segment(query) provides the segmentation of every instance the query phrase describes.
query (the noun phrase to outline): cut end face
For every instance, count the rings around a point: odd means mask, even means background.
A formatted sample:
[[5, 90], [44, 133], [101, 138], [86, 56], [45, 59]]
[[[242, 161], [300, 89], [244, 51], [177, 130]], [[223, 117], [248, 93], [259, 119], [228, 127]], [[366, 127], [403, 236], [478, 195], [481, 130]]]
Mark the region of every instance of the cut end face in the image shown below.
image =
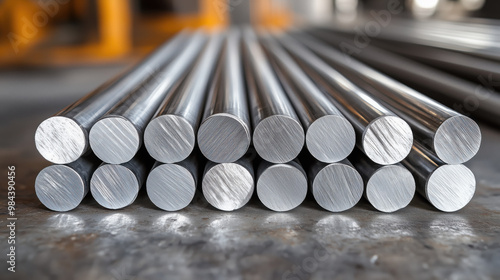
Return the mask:
[[88, 147], [87, 132], [73, 120], [69, 118], [60, 116], [54, 116], [43, 121], [38, 127], [35, 134], [35, 141], [36, 147], [40, 154], [48, 161], [58, 164], [67, 164], [75, 161], [85, 153]]
[[384, 116], [378, 118], [370, 123], [367, 128], [362, 137], [362, 144], [364, 153], [374, 162], [383, 165], [395, 164], [404, 159], [409, 153], [413, 144], [413, 134], [409, 125], [402, 119], [396, 116]]
[[290, 161], [297, 157], [303, 147], [305, 138], [304, 131], [301, 124], [297, 121], [289, 116], [277, 115], [273, 115], [262, 120], [255, 128], [253, 138], [253, 144], [258, 154], [265, 160], [274, 163], [285, 163]]
[[94, 173], [91, 179], [90, 186], [92, 195], [97, 202], [102, 206], [109, 209], [120, 209], [125, 207], [134, 202], [139, 192], [140, 186], [136, 176], [132, 171], [122, 165], [106, 164], [98, 168]]
[[130, 161], [135, 155], [140, 148], [141, 142], [139, 133], [134, 125], [128, 120], [122, 117], [108, 117], [98, 121], [91, 129], [89, 137], [91, 147], [96, 156], [104, 162], [114, 164], [121, 164]]
[[180, 116], [172, 115], [161, 115], [151, 121], [145, 129], [144, 138], [144, 143], [148, 152], [155, 160], [166, 163], [173, 163], [182, 161], [188, 157], [194, 149], [195, 143], [195, 134], [193, 128], [186, 119]]
[[459, 115], [448, 119], [444, 122], [441, 125], [436, 132], [434, 139], [434, 148], [437, 156], [446, 163], [451, 164], [458, 164], [466, 162], [476, 155], [479, 150], [482, 138], [480, 129], [476, 122], [470, 118], [465, 116]]

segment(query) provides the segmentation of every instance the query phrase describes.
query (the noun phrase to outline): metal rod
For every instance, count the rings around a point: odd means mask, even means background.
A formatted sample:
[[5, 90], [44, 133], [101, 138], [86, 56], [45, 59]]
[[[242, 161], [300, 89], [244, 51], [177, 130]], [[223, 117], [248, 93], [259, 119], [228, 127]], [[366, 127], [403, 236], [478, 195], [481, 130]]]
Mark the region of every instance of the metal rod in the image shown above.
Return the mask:
[[40, 154], [47, 160], [57, 164], [65, 164], [75, 161], [89, 150], [89, 144], [88, 135], [91, 128], [100, 118], [118, 102], [133, 91], [136, 87], [144, 82], [162, 66], [174, 58], [185, 44], [188, 37], [187, 32], [181, 32], [180, 34], [163, 44], [158, 49], [132, 68], [121, 74], [115, 78], [105, 83], [92, 92], [41, 123], [38, 127], [35, 134], [35, 141], [36, 147]]
[[208, 96], [202, 122], [198, 131], [198, 144], [201, 152], [205, 157], [211, 161], [219, 163], [226, 162], [234, 162], [246, 154], [251, 142], [251, 134], [247, 100], [245, 90], [241, 63], [240, 42], [240, 33], [238, 29], [233, 29], [228, 32], [226, 40], [221, 62], [219, 65], [220, 73], [211, 92]]
[[182, 209], [189, 205], [193, 199], [195, 194], [198, 178], [198, 166], [197, 155], [193, 154], [186, 159], [177, 163], [170, 163], [164, 164], [160, 162], [156, 162], [148, 176], [146, 183], [146, 188], [148, 196], [150, 199], [157, 207], [166, 211], [177, 211]]
[[362, 177], [364, 182], [365, 188], [364, 195], [373, 207], [379, 211], [388, 213], [396, 211], [406, 207], [410, 203], [414, 196], [415, 192], [415, 180], [410, 171], [400, 164], [392, 165], [380, 165], [373, 162], [359, 152], [355, 152], [349, 159]]
[[155, 114], [167, 96], [173, 93], [178, 86], [189, 69], [192, 63], [197, 57], [207, 38], [205, 34], [201, 32], [197, 32], [191, 36], [187, 45], [175, 59], [158, 72], [152, 75], [150, 79], [143, 84], [109, 111], [97, 122], [92, 127], [90, 131], [89, 138], [91, 147], [95, 154], [103, 161], [108, 163], [119, 164], [130, 161], [142, 146], [143, 135], [146, 125]]
[[43, 205], [49, 209], [55, 211], [69, 211], [77, 207], [85, 197], [89, 191], [90, 178], [92, 174], [101, 162], [92, 153], [71, 163], [64, 165], [51, 165], [41, 170], [35, 180], [35, 191], [38, 198]]
[[202, 114], [210, 81], [214, 79], [215, 75], [213, 75], [221, 50], [222, 41], [224, 37], [222, 33], [217, 33], [212, 35], [203, 52], [178, 90], [173, 94], [169, 95], [156, 117], [150, 121], [145, 130], [144, 135], [144, 144], [150, 155], [159, 162], [170, 163], [180, 162], [186, 159], [192, 152], [194, 148], [196, 140], [196, 132], [199, 126]]
[[245, 29], [243, 38], [245, 67], [245, 71], [249, 96], [252, 119], [254, 129], [253, 136], [253, 144], [258, 154], [265, 160], [274, 163], [283, 163], [288, 162], [297, 157], [304, 145], [305, 136], [303, 128], [296, 114], [292, 105], [288, 99], [260, 46], [254, 33], [251, 29]]
[[422, 195], [436, 208], [441, 211], [448, 212], [453, 212], [463, 208], [469, 203], [475, 193], [476, 183], [475, 177], [471, 170], [465, 166], [461, 164], [454, 165], [446, 164], [430, 153], [422, 146], [416, 143], [413, 147], [408, 157], [402, 163], [415, 177], [417, 185], [417, 191]]
[[393, 164], [398, 162], [408, 155], [413, 141], [413, 135], [410, 126], [403, 120], [363, 90], [358, 87], [334, 69], [305, 47], [301, 45], [296, 41], [285, 34], [281, 34], [278, 39], [282, 44], [292, 55], [308, 74], [350, 122], [353, 125], [356, 132], [357, 146], [373, 161], [380, 164]]
[[261, 161], [257, 170], [257, 175], [256, 192], [260, 201], [269, 209], [279, 212], [292, 210], [301, 204], [306, 197], [308, 188], [306, 173], [298, 160], [294, 160], [287, 163], [281, 163], [275, 164], [264, 161]]
[[295, 109], [306, 131], [305, 141], [308, 151], [318, 160], [325, 162], [336, 162], [345, 159], [352, 151], [356, 142], [356, 137], [354, 129], [351, 124], [342, 114], [327, 98], [276, 41], [270, 35], [266, 35], [263, 39], [264, 43], [263, 45], [272, 59], [275, 71]]
[[[422, 143], [446, 163], [456, 164], [468, 161], [478, 152], [481, 141], [481, 130], [475, 121], [441, 104], [417, 91], [370, 67], [318, 41], [314, 38], [305, 34], [297, 34], [306, 45], [322, 58], [330, 63], [351, 81], [383, 102], [389, 108], [407, 122], [411, 127], [414, 134], [415, 141]], [[336, 45], [343, 39], [329, 35], [314, 33], [319, 35], [323, 39]]]

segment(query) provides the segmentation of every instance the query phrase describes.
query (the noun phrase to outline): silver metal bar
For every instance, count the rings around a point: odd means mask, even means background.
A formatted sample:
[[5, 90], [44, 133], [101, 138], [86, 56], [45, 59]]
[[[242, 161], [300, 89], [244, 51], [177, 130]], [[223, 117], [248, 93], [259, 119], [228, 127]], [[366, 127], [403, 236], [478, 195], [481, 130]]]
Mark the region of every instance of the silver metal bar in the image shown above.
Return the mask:
[[276, 41], [270, 35], [266, 35], [263, 39], [263, 45], [272, 59], [275, 71], [286, 93], [293, 104], [298, 115], [306, 131], [305, 140], [306, 146], [309, 152], [318, 160], [324, 162], [336, 162], [345, 159], [352, 151], [356, 142], [356, 137], [354, 129], [351, 124], [342, 114], [327, 98]]
[[45, 168], [40, 171], [35, 180], [35, 191], [38, 198], [43, 205], [49, 209], [55, 211], [69, 211], [77, 207], [85, 197], [89, 191], [90, 178], [92, 174], [101, 162], [92, 153], [71, 163], [64, 165], [52, 165]]
[[196, 32], [189, 40], [188, 44], [176, 58], [139, 87], [109, 111], [97, 122], [92, 127], [90, 131], [89, 138], [91, 147], [97, 157], [108, 163], [119, 164], [130, 161], [142, 146], [143, 134], [147, 124], [157, 111], [166, 97], [174, 92], [179, 85], [206, 41], [207, 37], [203, 32]]
[[292, 105], [288, 99], [260, 46], [254, 33], [251, 29], [245, 29], [243, 38], [245, 66], [245, 71], [253, 125], [254, 129], [253, 136], [253, 144], [258, 154], [265, 160], [274, 163], [284, 163], [292, 160], [298, 156], [304, 145], [305, 136], [303, 128], [296, 114]]
[[330, 100], [352, 124], [356, 132], [357, 147], [361, 150], [373, 161], [380, 164], [393, 164], [398, 162], [408, 155], [413, 141], [413, 135], [410, 126], [403, 120], [363, 90], [359, 88], [305, 47], [287, 35], [281, 34], [278, 41], [287, 49]]
[[182, 84], [174, 94], [169, 95], [156, 117], [151, 120], [147, 126], [144, 133], [144, 144], [150, 155], [159, 162], [170, 163], [180, 162], [186, 159], [193, 151], [196, 141], [196, 133], [198, 129], [210, 82], [217, 76], [213, 75], [221, 50], [222, 42], [224, 37], [222, 33], [219, 32], [212, 35], [203, 52]]
[[91, 128], [102, 116], [122, 99], [132, 92], [136, 87], [145, 81], [161, 67], [173, 59], [185, 44], [187, 40], [188, 36], [186, 32], [181, 32], [180, 34], [163, 44], [155, 51], [135, 66], [129, 69], [115, 78], [102, 85], [92, 92], [41, 123], [38, 127], [35, 134], [35, 141], [36, 147], [40, 154], [47, 160], [57, 164], [65, 164], [75, 161], [89, 150], [89, 144], [88, 135]]
[[[297, 34], [302, 42], [343, 74], [354, 83], [380, 100], [389, 108], [407, 122], [411, 127], [416, 141], [423, 144], [432, 151], [442, 160], [447, 163], [456, 164], [468, 161], [478, 152], [481, 141], [481, 130], [475, 121], [447, 107], [382, 73], [320, 42], [314, 38], [305, 34]], [[321, 32], [321, 38], [336, 45], [342, 40], [331, 35], [327, 36]]]
[[307, 196], [308, 187], [307, 176], [299, 161], [296, 159], [287, 163], [281, 163], [275, 164], [265, 161], [261, 161], [257, 170], [257, 175], [256, 192], [260, 201], [264, 204], [264, 206], [274, 211], [280, 212], [292, 210], [301, 204]]
[[240, 44], [240, 32], [236, 29], [232, 29], [228, 33], [225, 43], [223, 54], [219, 66], [219, 75], [208, 97], [202, 121], [198, 131], [198, 145], [202, 154], [211, 161], [220, 163], [225, 162], [234, 162], [246, 154], [251, 142], [251, 130], [249, 118], [248, 107], [244, 84], [241, 62]]
[[402, 163], [415, 177], [417, 185], [417, 191], [422, 195], [436, 208], [445, 212], [452, 212], [460, 210], [468, 204], [474, 195], [476, 187], [476, 182], [475, 177], [471, 170], [465, 166], [461, 164], [452, 165], [444, 163], [424, 148], [423, 146], [416, 143], [413, 147], [408, 157]]
[[177, 163], [170, 163], [164, 164], [160, 162], [156, 162], [149, 174], [146, 183], [146, 188], [148, 196], [153, 203], [159, 208], [166, 211], [177, 211], [182, 209], [189, 205], [193, 199], [195, 194], [198, 178], [198, 167], [199, 163], [197, 159], [197, 155], [193, 154], [186, 159]]

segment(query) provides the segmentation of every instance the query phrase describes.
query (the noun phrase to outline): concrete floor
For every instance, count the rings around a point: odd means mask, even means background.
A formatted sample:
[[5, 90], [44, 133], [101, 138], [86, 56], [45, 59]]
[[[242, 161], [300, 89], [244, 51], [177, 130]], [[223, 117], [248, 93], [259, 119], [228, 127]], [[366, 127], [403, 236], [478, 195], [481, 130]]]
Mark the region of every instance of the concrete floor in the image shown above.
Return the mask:
[[2, 264], [0, 279], [115, 279], [119, 280], [142, 279], [185, 279], [189, 278], [226, 279], [346, 279], [358, 278], [381, 279], [500, 279], [500, 131], [482, 124], [484, 140], [479, 154], [467, 164], [476, 174], [477, 192], [469, 205], [457, 213], [442, 213], [434, 210], [418, 195], [407, 208], [392, 214], [377, 213], [365, 200], [354, 208], [341, 214], [334, 214], [321, 210], [310, 198], [301, 206], [287, 213], [275, 213], [265, 209], [257, 199], [253, 198], [249, 205], [235, 212], [227, 213], [214, 210], [199, 194], [192, 205], [176, 213], [168, 213], [155, 208], [143, 192], [134, 204], [120, 211], [105, 210], [88, 196], [77, 210], [66, 213], [51, 212], [42, 206], [36, 197], [33, 186], [37, 172], [49, 164], [37, 154], [32, 138], [37, 125], [46, 118], [113, 75], [122, 68], [117, 66], [98, 69], [78, 69], [44, 72], [0, 72], [1, 117], [3, 121], [0, 130], [1, 140], [0, 159], [4, 185], [7, 181], [6, 169], [8, 165], [16, 165], [16, 201], [17, 205], [16, 250], [16, 273], [7, 272], [7, 200], [6, 187], [0, 189], [0, 248]]

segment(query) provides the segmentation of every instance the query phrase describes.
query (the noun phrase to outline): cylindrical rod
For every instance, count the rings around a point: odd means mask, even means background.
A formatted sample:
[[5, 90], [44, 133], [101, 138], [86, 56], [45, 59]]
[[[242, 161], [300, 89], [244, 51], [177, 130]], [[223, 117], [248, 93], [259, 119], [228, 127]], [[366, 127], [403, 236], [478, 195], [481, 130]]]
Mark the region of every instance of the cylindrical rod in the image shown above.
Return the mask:
[[357, 135], [357, 146], [373, 161], [380, 164], [393, 164], [398, 162], [408, 155], [413, 141], [413, 135], [410, 126], [403, 120], [363, 90], [358, 87], [330, 66], [309, 50], [287, 35], [283, 34], [278, 37], [282, 44], [293, 56], [336, 106], [351, 123], [353, 125]]
[[253, 157], [249, 153], [233, 163], [221, 163], [207, 162], [204, 173], [202, 183], [202, 191], [205, 198], [212, 206], [220, 210], [227, 211], [234, 211], [244, 206], [250, 199], [254, 191], [254, 172], [252, 164]]
[[266, 161], [261, 161], [257, 171], [257, 176], [256, 191], [260, 201], [269, 209], [280, 212], [292, 210], [301, 204], [307, 196], [307, 175], [297, 159], [286, 163], [273, 164]]
[[52, 165], [47, 167], [40, 171], [35, 181], [35, 188], [36, 194], [41, 203], [49, 209], [55, 211], [68, 211], [77, 207], [88, 193], [91, 175], [101, 162], [91, 153], [71, 163], [64, 165]]
[[264, 46], [273, 60], [276, 73], [288, 96], [292, 102], [301, 121], [306, 131], [305, 143], [308, 150], [316, 159], [325, 162], [336, 162], [345, 159], [352, 151], [356, 142], [356, 137], [354, 129], [351, 124], [317, 87], [292, 59], [273, 38], [268, 35], [264, 37]]
[[274, 163], [283, 163], [288, 162], [297, 157], [304, 145], [305, 136], [303, 128], [293, 108], [270, 65], [258, 42], [255, 33], [250, 29], [246, 29], [243, 41], [244, 49], [245, 69], [252, 119], [254, 129], [253, 136], [253, 144], [258, 154], [265, 160]]
[[98, 120], [102, 116], [122, 99], [133, 91], [139, 85], [145, 81], [161, 67], [173, 59], [185, 44], [188, 37], [186, 32], [182, 32], [173, 39], [169, 40], [137, 65], [115, 78], [102, 85], [92, 92], [41, 123], [38, 127], [35, 134], [35, 142], [37, 149], [42, 156], [47, 160], [57, 164], [65, 164], [75, 161], [89, 150], [89, 144], [88, 135], [91, 128]]
[[89, 136], [91, 148], [100, 159], [107, 163], [120, 164], [131, 160], [141, 147], [144, 130], [147, 124], [157, 111], [167, 95], [172, 94], [180, 83], [203, 46], [207, 37], [201, 31], [192, 35], [187, 46], [175, 59], [138, 88], [108, 112], [96, 123], [92, 127]]
[[[313, 37], [303, 34], [297, 34], [301, 41], [337, 69], [350, 80], [383, 102], [410, 125], [414, 134], [415, 140], [423, 144], [437, 155], [442, 161], [452, 164], [458, 164], [468, 161], [478, 152], [481, 141], [481, 134], [479, 126], [471, 119], [443, 105], [411, 88], [352, 58], [348, 59], [340, 52], [318, 41]], [[341, 42], [333, 36], [322, 33], [318, 36], [333, 43]]]
[[146, 183], [146, 188], [148, 196], [153, 203], [159, 208], [168, 211], [177, 211], [186, 207], [193, 199], [196, 191], [196, 187], [198, 179], [198, 162], [195, 154], [192, 154], [191, 156], [181, 162], [164, 164], [157, 162], [149, 174]]
[[169, 95], [156, 117], [150, 121], [145, 130], [144, 135], [144, 144], [150, 155], [158, 161], [166, 163], [173, 163], [183, 161], [190, 155], [193, 150], [195, 145], [196, 133], [199, 125], [203, 107], [210, 82], [215, 76], [213, 74], [220, 54], [223, 37], [222, 33], [213, 34], [203, 52], [182, 84], [174, 94]]
[[198, 131], [198, 144], [201, 152], [205, 157], [211, 161], [219, 163], [226, 162], [234, 162], [246, 154], [251, 142], [251, 135], [247, 99], [245, 91], [241, 61], [240, 42], [240, 34], [238, 29], [231, 29], [227, 36], [224, 49], [221, 60], [219, 64], [219, 74], [216, 80], [207, 99], [206, 107], [203, 116], [203, 120]]
[[417, 191], [422, 195], [436, 208], [445, 212], [452, 212], [457, 211], [469, 203], [473, 196], [475, 191], [476, 185], [475, 177], [471, 170], [462, 164], [452, 165], [446, 164], [433, 155], [420, 145], [417, 142], [413, 147], [408, 157], [402, 163], [415, 177], [417, 184]]

